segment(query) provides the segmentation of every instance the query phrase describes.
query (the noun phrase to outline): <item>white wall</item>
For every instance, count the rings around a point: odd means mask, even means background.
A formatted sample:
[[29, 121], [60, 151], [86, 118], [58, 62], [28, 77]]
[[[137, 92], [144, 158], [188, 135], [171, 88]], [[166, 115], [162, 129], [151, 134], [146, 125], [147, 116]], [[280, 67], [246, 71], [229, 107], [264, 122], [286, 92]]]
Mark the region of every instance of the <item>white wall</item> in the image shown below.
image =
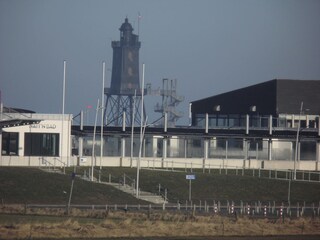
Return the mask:
[[[235, 169], [246, 168], [257, 169], [262, 168], [262, 161], [264, 166], [263, 169], [270, 169], [272, 170], [277, 169], [281, 170], [294, 169], [294, 165], [293, 161], [261, 160], [225, 159], [206, 159], [205, 162], [203, 158], [189, 158], [185, 159], [181, 158], [169, 158], [164, 160], [160, 158], [141, 158], [140, 166], [143, 168], [160, 168], [163, 166], [164, 169], [179, 169], [183, 170], [188, 169], [202, 169], [204, 165], [206, 169], [215, 169], [226, 168]], [[40, 157], [7, 156], [6, 156], [2, 156], [0, 166], [31, 166], [35, 167], [42, 166], [50, 166], [63, 167], [65, 163], [61, 163], [60, 158], [50, 157], [44, 157], [45, 161]], [[103, 157], [101, 161], [101, 166], [106, 167], [136, 167], [138, 158], [133, 158], [132, 165], [130, 157], [121, 158], [119, 157]], [[297, 170], [318, 171], [320, 168], [320, 163], [313, 161], [299, 161], [296, 166]], [[72, 156], [69, 160], [71, 166], [77, 164], [80, 166], [91, 166], [91, 161], [92, 157], [83, 157], [82, 161], [77, 157]], [[98, 155], [94, 161], [94, 166], [100, 167], [100, 158]]]
[[[18, 158], [15, 156], [2, 156], [1, 162], [2, 161], [4, 165], [8, 165], [31, 166], [38, 165], [39, 157], [30, 157], [24, 158], [25, 147], [25, 133], [54, 133], [59, 134], [59, 156], [60, 160], [66, 164], [68, 164], [70, 160], [71, 150], [71, 135], [72, 115], [65, 114], [63, 119], [61, 114], [24, 114], [24, 119], [34, 119], [41, 120], [40, 124], [26, 125], [7, 128], [4, 128], [3, 131], [8, 132], [19, 132], [18, 153]], [[15, 118], [15, 114], [12, 114], [11, 118]], [[45, 157], [46, 159], [50, 159], [50, 157]], [[21, 114], [18, 115], [21, 119]]]

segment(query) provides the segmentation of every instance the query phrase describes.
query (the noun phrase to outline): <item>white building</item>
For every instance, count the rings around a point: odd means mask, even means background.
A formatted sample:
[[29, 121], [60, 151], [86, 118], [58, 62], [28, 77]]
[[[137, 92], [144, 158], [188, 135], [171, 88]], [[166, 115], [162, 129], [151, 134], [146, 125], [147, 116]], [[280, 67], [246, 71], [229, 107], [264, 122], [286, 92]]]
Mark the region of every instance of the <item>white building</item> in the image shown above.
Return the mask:
[[24, 113], [4, 113], [1, 118], [2, 144], [0, 140], [0, 146], [2, 150], [0, 156], [0, 166], [48, 166], [52, 165], [59, 166], [67, 166], [75, 164], [70, 162], [71, 144], [71, 135], [72, 115], [68, 114], [46, 114]]

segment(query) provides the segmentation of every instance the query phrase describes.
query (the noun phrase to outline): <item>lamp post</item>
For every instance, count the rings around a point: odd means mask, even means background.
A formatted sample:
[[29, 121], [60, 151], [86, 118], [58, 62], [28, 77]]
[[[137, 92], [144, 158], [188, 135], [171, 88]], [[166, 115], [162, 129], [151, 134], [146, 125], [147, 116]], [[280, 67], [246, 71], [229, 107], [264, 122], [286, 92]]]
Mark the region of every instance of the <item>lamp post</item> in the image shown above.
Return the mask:
[[143, 112], [144, 108], [144, 82], [145, 68], [145, 64], [143, 64], [142, 67], [142, 81], [141, 98], [141, 116], [140, 125], [141, 123], [140, 130], [140, 142], [139, 155], [137, 163], [137, 172], [136, 189], [136, 197], [139, 198], [139, 185], [140, 169], [141, 151], [142, 146], [143, 128], [143, 124], [144, 116]]
[[96, 131], [97, 119], [99, 108], [99, 98], [97, 102], [96, 112], [94, 128], [93, 136], [92, 147], [92, 151], [91, 168], [91, 181], [95, 180], [94, 179], [94, 166], [96, 165], [96, 161], [94, 164], [95, 154], [95, 143]]
[[299, 115], [297, 131], [296, 138], [295, 156], [294, 161], [294, 172], [293, 179], [296, 180], [296, 166], [298, 159], [298, 152], [299, 138], [299, 134], [300, 130], [301, 118], [300, 120], [301, 116], [303, 107], [303, 102], [301, 102], [300, 110]]

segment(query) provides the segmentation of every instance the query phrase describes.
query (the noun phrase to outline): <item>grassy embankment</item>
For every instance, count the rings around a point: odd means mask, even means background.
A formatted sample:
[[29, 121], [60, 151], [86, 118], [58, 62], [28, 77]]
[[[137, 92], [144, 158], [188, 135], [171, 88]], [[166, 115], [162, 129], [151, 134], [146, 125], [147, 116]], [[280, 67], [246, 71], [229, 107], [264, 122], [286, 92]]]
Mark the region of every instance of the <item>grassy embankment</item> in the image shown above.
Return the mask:
[[[257, 172], [255, 177], [250, 176], [252, 172], [245, 172], [244, 176], [237, 176], [229, 170], [227, 176], [223, 171], [221, 175], [218, 170], [209, 173], [195, 172], [196, 179], [192, 181], [192, 201], [199, 201], [225, 200], [234, 201], [275, 201], [279, 202], [288, 200], [288, 181], [267, 179], [257, 177]], [[66, 175], [54, 173], [47, 173], [35, 168], [18, 168], [0, 167], [0, 198], [3, 203], [42, 203], [65, 204], [68, 198], [68, 194], [71, 184], [71, 176], [72, 168], [68, 169]], [[191, 173], [179, 172], [155, 171], [141, 169], [140, 174], [140, 186], [142, 190], [158, 193], [160, 183], [162, 188], [167, 188], [168, 198], [170, 202], [175, 203], [178, 201], [183, 202], [188, 199], [189, 189], [189, 183], [184, 176]], [[75, 180], [72, 201], [73, 204], [142, 204], [145, 203], [136, 199], [132, 196], [124, 193], [110, 186], [99, 184], [95, 184], [76, 178]], [[302, 182], [291, 182], [291, 202], [313, 202], [318, 205], [320, 198], [320, 183]], [[124, 173], [126, 176], [126, 181], [129, 185], [132, 180], [136, 178], [136, 168], [103, 168], [101, 176], [102, 181], [108, 181], [111, 173], [112, 181], [116, 182], [123, 181]], [[88, 172], [89, 168], [77, 168], [77, 174], [83, 174], [84, 169]]]
[[[43, 203], [66, 204], [71, 183], [70, 173], [73, 169], [68, 169], [66, 175], [44, 172], [38, 169], [28, 168], [14, 168], [0, 167], [0, 193], [2, 204], [0, 218], [0, 239], [41, 239], [56, 238], [61, 239], [76, 238], [129, 238], [129, 237], [154, 239], [156, 237], [174, 237], [174, 239], [189, 239], [193, 236], [201, 236], [202, 239], [214, 236], [245, 236], [280, 235], [298, 235], [303, 234], [320, 235], [320, 218], [278, 219], [251, 219], [245, 216], [240, 216], [236, 219], [234, 215], [227, 217], [213, 216], [212, 214], [194, 215], [190, 213], [170, 213], [163, 211], [142, 212], [136, 213], [130, 212], [126, 213], [98, 210], [81, 211], [73, 208], [69, 216], [65, 216], [65, 209], [53, 209], [49, 210], [33, 209], [24, 209], [23, 203]], [[242, 176], [219, 174], [219, 170], [211, 173], [196, 173], [196, 180], [192, 181], [193, 191], [193, 201], [202, 200], [217, 200], [252, 201], [257, 200], [266, 201], [270, 200], [283, 201], [287, 200], [288, 181], [272, 180], [248, 176], [249, 172]], [[142, 204], [144, 203], [110, 186], [99, 184], [95, 184], [76, 178], [74, 188], [72, 204]], [[168, 188], [168, 196], [171, 202], [182, 201], [188, 198], [188, 182], [185, 178], [186, 172], [172, 172], [141, 170], [141, 189], [157, 193], [159, 182], [163, 188]], [[292, 182], [292, 201], [318, 202], [320, 198], [320, 183], [307, 183]], [[102, 172], [102, 180], [107, 181], [110, 173], [113, 180], [119, 181], [125, 175], [135, 179], [136, 169], [124, 168], [105, 168]], [[23, 204], [15, 209], [9, 203], [21, 203]], [[81, 168], [76, 171], [81, 174], [85, 169]], [[130, 182], [128, 177], [126, 181]]]

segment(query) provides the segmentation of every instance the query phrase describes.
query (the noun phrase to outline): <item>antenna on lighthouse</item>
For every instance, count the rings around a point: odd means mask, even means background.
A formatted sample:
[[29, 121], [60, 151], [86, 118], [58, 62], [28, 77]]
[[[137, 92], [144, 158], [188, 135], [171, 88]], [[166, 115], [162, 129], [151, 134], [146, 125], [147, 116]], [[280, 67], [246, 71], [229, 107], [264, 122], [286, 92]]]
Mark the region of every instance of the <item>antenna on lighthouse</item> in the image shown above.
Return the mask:
[[140, 36], [140, 21], [142, 17], [139, 11], [138, 13], [138, 34], [136, 35]]

